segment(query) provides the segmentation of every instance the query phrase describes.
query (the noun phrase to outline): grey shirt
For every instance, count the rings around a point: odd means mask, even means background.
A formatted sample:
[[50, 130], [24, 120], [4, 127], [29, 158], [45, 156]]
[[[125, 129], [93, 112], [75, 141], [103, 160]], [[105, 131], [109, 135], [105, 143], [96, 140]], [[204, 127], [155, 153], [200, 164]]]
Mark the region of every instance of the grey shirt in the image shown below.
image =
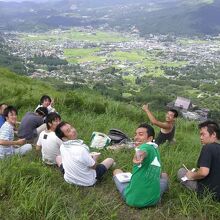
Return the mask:
[[26, 140], [30, 140], [36, 137], [37, 137], [37, 131], [36, 129], [44, 123], [43, 120], [43, 118], [35, 113], [31, 112], [27, 112], [25, 116], [23, 118], [19, 127], [18, 133], [18, 137], [21, 138], [25, 138]]

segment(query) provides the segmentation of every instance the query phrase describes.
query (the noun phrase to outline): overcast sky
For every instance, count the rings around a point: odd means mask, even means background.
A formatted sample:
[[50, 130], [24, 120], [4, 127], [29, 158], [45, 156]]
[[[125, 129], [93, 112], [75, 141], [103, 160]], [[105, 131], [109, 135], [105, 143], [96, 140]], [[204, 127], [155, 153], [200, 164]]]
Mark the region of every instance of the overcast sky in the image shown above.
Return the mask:
[[26, 1], [39, 2], [46, 2], [50, 1], [48, 2], [56, 1], [60, 1], [58, 0], [0, 0], [1, 3], [1, 1], [6, 2], [22, 2]]

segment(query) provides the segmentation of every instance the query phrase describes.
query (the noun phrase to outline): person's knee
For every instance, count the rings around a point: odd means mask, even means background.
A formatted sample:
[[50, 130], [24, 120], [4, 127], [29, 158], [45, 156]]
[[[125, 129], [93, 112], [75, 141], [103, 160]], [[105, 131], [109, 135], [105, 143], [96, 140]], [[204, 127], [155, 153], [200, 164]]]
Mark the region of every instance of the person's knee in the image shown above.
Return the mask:
[[28, 152], [32, 150], [32, 145], [30, 144], [27, 144], [23, 145], [23, 148], [25, 152]]
[[177, 176], [178, 180], [182, 180], [180, 179], [185, 176], [187, 172], [188, 171], [184, 168], [180, 168], [177, 173]]
[[167, 173], [161, 173], [161, 178], [164, 179], [168, 180], [169, 178]]
[[112, 166], [114, 162], [114, 159], [112, 158], [106, 158], [105, 161], [109, 164], [107, 165]]
[[114, 161], [112, 158], [107, 158], [100, 164], [103, 164], [106, 168], [107, 169], [108, 169], [113, 165]]
[[113, 172], [113, 176], [114, 176], [119, 173], [120, 173], [124, 172], [120, 169], [115, 169]]

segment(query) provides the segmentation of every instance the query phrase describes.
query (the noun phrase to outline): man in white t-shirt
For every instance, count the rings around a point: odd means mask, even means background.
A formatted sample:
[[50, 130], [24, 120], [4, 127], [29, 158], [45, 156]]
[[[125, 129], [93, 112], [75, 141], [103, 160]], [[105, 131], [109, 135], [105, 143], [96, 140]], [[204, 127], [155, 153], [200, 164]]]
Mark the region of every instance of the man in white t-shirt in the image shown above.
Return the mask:
[[45, 123], [46, 121], [47, 130], [45, 130], [41, 132], [38, 140], [37, 143], [36, 149], [39, 150], [41, 149], [42, 157], [42, 159], [46, 164], [51, 165], [55, 165], [56, 163], [56, 156], [60, 155], [60, 147], [62, 143], [62, 139], [61, 141], [57, 136], [56, 137], [55, 130], [57, 126], [61, 121], [61, 119], [60, 115], [54, 112], [51, 112], [47, 117]]
[[108, 158], [99, 164], [95, 161], [98, 159], [98, 154], [92, 154], [89, 152], [89, 148], [86, 144], [85, 145], [81, 139], [77, 139], [77, 134], [76, 129], [69, 124], [62, 121], [57, 127], [55, 132], [58, 137], [63, 140], [63, 144], [62, 144], [60, 149], [61, 157], [57, 157], [57, 163], [63, 172], [65, 181], [71, 184], [74, 184], [82, 186], [91, 186], [95, 184], [97, 180], [100, 180], [107, 170], [111, 167], [114, 162], [113, 158]]

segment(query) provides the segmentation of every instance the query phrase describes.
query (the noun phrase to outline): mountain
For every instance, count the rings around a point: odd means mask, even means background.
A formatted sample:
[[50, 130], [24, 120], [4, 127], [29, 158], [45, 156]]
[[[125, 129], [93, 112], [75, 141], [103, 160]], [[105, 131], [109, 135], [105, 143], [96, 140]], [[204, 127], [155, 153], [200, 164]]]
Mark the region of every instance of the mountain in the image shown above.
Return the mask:
[[37, 1], [13, 2], [0, 2], [0, 29], [4, 30], [37, 31], [60, 27], [81, 26], [90, 26], [99, 27], [101, 26], [115, 28], [119, 30], [129, 31], [135, 29], [140, 32], [140, 34], [144, 36], [150, 33], [156, 33], [167, 34], [169, 33], [189, 35], [198, 34], [218, 34], [220, 29], [220, 0], [195, 0], [191, 1], [185, 0], [138, 0], [134, 1], [130, 0], [63, 0], [59, 1], [47, 1], [41, 2]]

